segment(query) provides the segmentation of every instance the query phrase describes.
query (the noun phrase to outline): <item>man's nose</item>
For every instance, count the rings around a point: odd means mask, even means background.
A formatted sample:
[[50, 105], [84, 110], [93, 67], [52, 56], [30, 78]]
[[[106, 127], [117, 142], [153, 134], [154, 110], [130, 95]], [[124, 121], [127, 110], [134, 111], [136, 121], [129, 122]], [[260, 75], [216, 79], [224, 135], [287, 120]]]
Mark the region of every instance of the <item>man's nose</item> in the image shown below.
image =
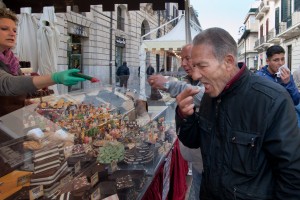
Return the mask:
[[200, 80], [202, 78], [202, 74], [200, 72], [197, 68], [194, 68], [192, 71], [192, 79], [195, 80]]

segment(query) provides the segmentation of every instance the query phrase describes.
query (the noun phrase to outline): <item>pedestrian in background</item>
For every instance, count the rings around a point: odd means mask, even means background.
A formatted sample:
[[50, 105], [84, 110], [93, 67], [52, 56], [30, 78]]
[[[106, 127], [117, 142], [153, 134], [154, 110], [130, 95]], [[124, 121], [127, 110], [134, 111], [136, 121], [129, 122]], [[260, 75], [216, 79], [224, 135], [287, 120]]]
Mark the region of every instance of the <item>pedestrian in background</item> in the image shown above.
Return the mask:
[[287, 91], [282, 86], [250, 72], [245, 65], [237, 63], [237, 43], [228, 32], [220, 28], [209, 28], [198, 34], [193, 41], [192, 57], [193, 67], [193, 80], [199, 80], [205, 87], [205, 93], [201, 101], [199, 112], [195, 113], [194, 109], [193, 96], [200, 91], [189, 87], [177, 96], [176, 125], [178, 136], [183, 144], [191, 148], [201, 148], [204, 169], [202, 175], [200, 199], [205, 200], [219, 199], [224, 200], [241, 199], [278, 199], [282, 200], [289, 199], [300, 199], [300, 135], [293, 103]]
[[123, 64], [118, 68], [116, 73], [120, 80], [120, 87], [124, 87], [123, 86], [127, 89], [128, 80], [130, 75], [130, 71], [127, 65], [127, 62], [123, 62]]
[[300, 96], [299, 91], [294, 81], [293, 76], [290, 71], [285, 65], [285, 51], [282, 46], [276, 45], [272, 45], [274, 46], [269, 47], [266, 52], [267, 60], [266, 58], [267, 65], [265, 66], [260, 70], [255, 74], [257, 74], [279, 84], [286, 89], [293, 101], [298, 119], [298, 127], [300, 127], [300, 104], [299, 106]]
[[260, 70], [255, 73], [258, 75], [264, 77], [274, 82], [279, 84], [286, 89], [293, 101], [295, 106], [299, 104], [300, 96], [300, 95], [290, 71], [285, 65], [285, 51], [281, 46], [277, 45], [272, 45], [274, 46], [269, 47], [266, 52], [267, 60], [266, 58], [267, 65], [266, 65]]
[[160, 74], [161, 72], [162, 74], [165, 72], [165, 68], [163, 64], [160, 70]]
[[154, 74], [155, 70], [154, 69], [151, 65], [150, 63], [146, 70], [147, 77], [148, 77]]

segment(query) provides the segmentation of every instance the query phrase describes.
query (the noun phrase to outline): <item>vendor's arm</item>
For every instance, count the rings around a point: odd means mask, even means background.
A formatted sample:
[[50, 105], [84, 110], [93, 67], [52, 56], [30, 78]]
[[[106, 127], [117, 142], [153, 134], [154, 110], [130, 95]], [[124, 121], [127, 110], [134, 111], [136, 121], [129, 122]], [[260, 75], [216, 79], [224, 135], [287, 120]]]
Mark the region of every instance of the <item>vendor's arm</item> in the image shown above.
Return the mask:
[[35, 87], [38, 89], [44, 88], [52, 85], [57, 84], [52, 80], [51, 75], [44, 75], [42, 76], [33, 76], [32, 80]]
[[36, 90], [56, 84], [63, 84], [69, 86], [73, 85], [79, 83], [77, 82], [85, 81], [86, 79], [74, 76], [73, 77], [73, 73], [77, 73], [80, 71], [77, 69], [72, 69], [63, 71], [59, 72], [56, 72], [50, 75], [34, 76], [33, 77], [29, 76], [14, 76], [8, 73], [4, 70], [0, 70], [0, 95], [5, 96], [13, 96], [26, 94], [35, 92]]

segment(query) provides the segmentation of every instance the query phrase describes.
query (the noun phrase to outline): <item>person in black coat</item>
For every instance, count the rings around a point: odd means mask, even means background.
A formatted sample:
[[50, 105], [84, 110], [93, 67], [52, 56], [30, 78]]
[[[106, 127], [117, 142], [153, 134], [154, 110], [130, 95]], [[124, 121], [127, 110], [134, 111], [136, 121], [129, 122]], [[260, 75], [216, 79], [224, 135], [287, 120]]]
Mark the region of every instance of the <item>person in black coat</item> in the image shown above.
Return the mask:
[[116, 75], [119, 77], [120, 81], [120, 87], [121, 87], [125, 86], [123, 87], [127, 88], [127, 85], [130, 74], [130, 71], [128, 67], [127, 66], [127, 62], [123, 62], [123, 63], [117, 70]]
[[147, 68], [146, 73], [148, 77], [154, 74], [155, 70], [154, 69], [151, 65], [150, 63], [149, 66]]

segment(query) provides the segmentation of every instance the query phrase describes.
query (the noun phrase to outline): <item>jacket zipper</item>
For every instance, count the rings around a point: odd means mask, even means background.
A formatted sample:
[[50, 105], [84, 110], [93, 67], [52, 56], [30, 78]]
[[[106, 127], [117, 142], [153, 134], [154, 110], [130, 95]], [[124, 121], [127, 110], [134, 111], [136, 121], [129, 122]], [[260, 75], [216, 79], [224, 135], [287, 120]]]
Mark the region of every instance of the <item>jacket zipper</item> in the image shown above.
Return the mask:
[[236, 188], [235, 187], [233, 188], [234, 200], [236, 200]]
[[219, 122], [218, 124], [219, 120], [219, 104], [221, 103], [221, 99], [219, 99], [221, 98], [217, 99], [216, 107], [215, 116], [216, 120], [215, 118], [216, 127], [217, 129], [216, 130], [217, 134], [219, 134], [219, 130], [220, 132], [219, 127]]

